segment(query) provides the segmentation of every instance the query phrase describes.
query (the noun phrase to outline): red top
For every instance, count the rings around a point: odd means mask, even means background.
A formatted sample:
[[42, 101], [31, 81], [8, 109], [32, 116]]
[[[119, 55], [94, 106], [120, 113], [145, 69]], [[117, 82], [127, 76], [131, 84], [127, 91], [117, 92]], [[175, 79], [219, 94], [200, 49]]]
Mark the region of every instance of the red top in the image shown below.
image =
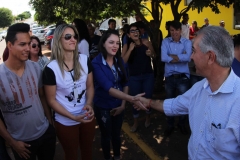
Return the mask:
[[190, 27], [190, 31], [189, 38], [190, 40], [194, 38], [196, 33], [199, 29], [197, 28], [194, 29], [191, 25]]

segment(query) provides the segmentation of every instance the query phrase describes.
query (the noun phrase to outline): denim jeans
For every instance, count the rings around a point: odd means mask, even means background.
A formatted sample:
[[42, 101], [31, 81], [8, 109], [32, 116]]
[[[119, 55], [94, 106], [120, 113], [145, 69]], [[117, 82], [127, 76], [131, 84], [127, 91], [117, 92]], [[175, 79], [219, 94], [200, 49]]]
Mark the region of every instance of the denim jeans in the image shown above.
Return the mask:
[[[173, 76], [170, 76], [165, 78], [165, 84], [166, 98], [174, 98], [178, 95], [180, 95], [184, 93], [189, 89], [190, 85], [190, 81], [188, 77], [186, 76], [182, 76], [177, 78]], [[167, 116], [167, 119], [168, 127], [174, 127], [174, 116]], [[187, 117], [186, 115], [181, 115], [183, 116], [179, 116], [179, 125], [184, 126], [186, 121]]]
[[11, 160], [11, 159], [8, 154], [6, 148], [5, 144], [5, 140], [0, 136], [0, 160]]
[[[36, 160], [36, 156], [38, 159], [39, 160], [53, 160], [54, 158], [56, 142], [56, 137], [55, 130], [53, 126], [49, 124], [49, 126], [45, 133], [42, 136], [35, 140], [31, 141], [27, 141], [24, 143], [32, 145], [28, 148], [27, 149], [32, 153], [28, 154], [30, 155], [30, 158], [27, 160]], [[13, 149], [12, 148], [15, 159], [16, 160], [24, 160], [24, 158], [19, 157], [18, 153]]]
[[[146, 74], [135, 76], [130, 76], [129, 81], [129, 85], [130, 95], [134, 96], [140, 93], [145, 93], [144, 97], [148, 98], [152, 98], [153, 91], [154, 87], [154, 74], [152, 73], [148, 73], [150, 74]], [[133, 108], [133, 117], [135, 118], [139, 117], [139, 111]], [[150, 114], [151, 112], [151, 110], [147, 111], [147, 114]]]
[[124, 112], [116, 116], [111, 116], [110, 114], [110, 110], [112, 109], [105, 109], [98, 107], [95, 104], [95, 107], [94, 107], [96, 119], [98, 123], [101, 133], [101, 144], [105, 160], [106, 159], [111, 159], [110, 150], [111, 143], [112, 141], [112, 145], [115, 159], [116, 158], [120, 158], [120, 154], [121, 140], [120, 136], [123, 120], [124, 116]]

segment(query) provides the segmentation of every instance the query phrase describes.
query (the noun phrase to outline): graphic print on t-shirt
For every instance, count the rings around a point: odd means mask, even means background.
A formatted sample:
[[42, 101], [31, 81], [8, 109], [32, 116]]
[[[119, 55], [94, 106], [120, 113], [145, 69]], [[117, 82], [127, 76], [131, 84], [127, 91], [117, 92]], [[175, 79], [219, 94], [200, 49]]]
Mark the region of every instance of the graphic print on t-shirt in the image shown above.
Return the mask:
[[[71, 91], [69, 95], [65, 95], [65, 98], [67, 98], [69, 102], [73, 101], [74, 97], [74, 93], [72, 90], [72, 93]], [[80, 101], [82, 97], [86, 90], [83, 90], [79, 95], [78, 93], [77, 103], [81, 103], [81, 101]]]
[[[38, 99], [38, 86], [36, 82], [38, 77], [37, 78], [37, 74], [35, 74], [36, 70], [29, 70], [29, 68], [26, 68], [26, 69], [21, 77], [18, 76], [14, 73], [5, 69], [5, 78], [0, 79], [0, 91], [2, 91], [1, 98], [1, 109], [2, 113], [5, 113], [9, 115], [12, 114], [16, 116], [20, 115], [24, 115], [25, 116], [30, 113], [28, 109], [32, 108], [33, 104], [36, 106], [38, 102], [37, 103], [36, 96]], [[5, 83], [6, 80], [9, 83]]]

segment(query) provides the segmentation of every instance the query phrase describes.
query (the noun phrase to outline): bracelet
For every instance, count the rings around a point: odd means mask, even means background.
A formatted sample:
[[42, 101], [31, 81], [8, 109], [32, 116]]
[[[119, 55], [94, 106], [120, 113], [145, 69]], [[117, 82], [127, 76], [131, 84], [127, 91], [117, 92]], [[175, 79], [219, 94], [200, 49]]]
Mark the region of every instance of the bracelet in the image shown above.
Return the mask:
[[152, 99], [149, 100], [148, 108], [151, 108], [151, 103]]

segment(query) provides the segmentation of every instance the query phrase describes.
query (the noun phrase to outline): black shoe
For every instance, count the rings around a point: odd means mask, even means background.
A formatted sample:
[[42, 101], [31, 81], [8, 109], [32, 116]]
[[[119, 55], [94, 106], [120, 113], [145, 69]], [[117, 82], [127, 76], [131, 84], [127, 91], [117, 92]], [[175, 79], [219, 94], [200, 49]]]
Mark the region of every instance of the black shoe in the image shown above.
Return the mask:
[[185, 126], [179, 125], [180, 124], [177, 125], [182, 134], [186, 135], [187, 133], [188, 135], [188, 131]]
[[167, 128], [164, 132], [164, 136], [168, 137], [169, 136], [171, 135], [174, 130], [174, 127], [167, 127]]

